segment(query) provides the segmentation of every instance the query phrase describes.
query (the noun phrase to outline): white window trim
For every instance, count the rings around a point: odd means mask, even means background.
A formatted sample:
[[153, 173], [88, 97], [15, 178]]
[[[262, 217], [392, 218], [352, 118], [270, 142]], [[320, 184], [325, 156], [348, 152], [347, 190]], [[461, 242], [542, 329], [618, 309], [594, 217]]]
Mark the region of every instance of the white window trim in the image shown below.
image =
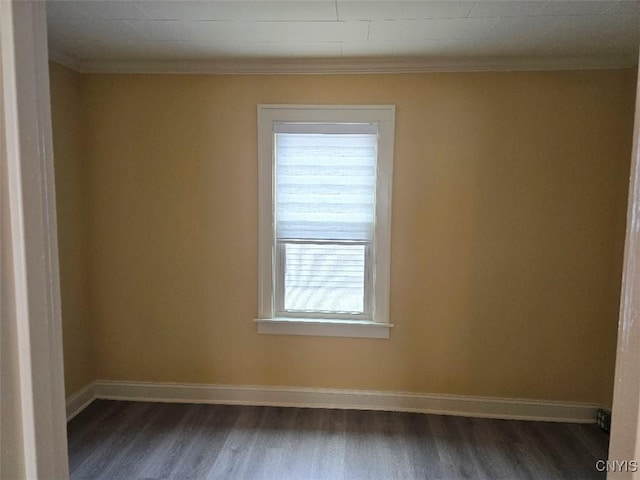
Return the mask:
[[[259, 215], [259, 299], [257, 324], [259, 333], [274, 334], [332, 336], [376, 338], [389, 338], [389, 312], [390, 252], [392, 183], [395, 117], [395, 105], [258, 105]], [[375, 259], [374, 298], [372, 306], [373, 320], [360, 320], [277, 317], [274, 295], [275, 228], [274, 221], [274, 191], [275, 185], [273, 171], [273, 126], [275, 122], [324, 123], [377, 123], [379, 132], [376, 192], [376, 216], [373, 246]]]

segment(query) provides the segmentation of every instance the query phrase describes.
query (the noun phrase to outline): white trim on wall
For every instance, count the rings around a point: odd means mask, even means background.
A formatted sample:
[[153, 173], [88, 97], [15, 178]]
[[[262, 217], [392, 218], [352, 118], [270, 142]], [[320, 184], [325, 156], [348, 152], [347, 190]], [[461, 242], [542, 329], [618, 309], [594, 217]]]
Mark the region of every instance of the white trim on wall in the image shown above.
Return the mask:
[[67, 403], [67, 410], [71, 418], [76, 415], [94, 399], [182, 403], [230, 404], [241, 405], [376, 410], [438, 414], [473, 417], [554, 422], [595, 423], [595, 416], [598, 405], [581, 403], [450, 395], [424, 394], [397, 392], [257, 386], [246, 386], [137, 382], [100, 380], [92, 383], [70, 398]]
[[[635, 460], [640, 462], [640, 96], [640, 79], [637, 79], [636, 99], [633, 144], [630, 171], [625, 247], [619, 319], [616, 363], [609, 459], [613, 461]], [[621, 469], [607, 473], [607, 479], [625, 480], [640, 479], [640, 470]]]
[[362, 58], [316, 59], [305, 58], [287, 59], [253, 59], [158, 61], [104, 61], [96, 60], [82, 61], [61, 52], [51, 52], [50, 59], [82, 73], [145, 73], [204, 74], [343, 74], [454, 72], [489, 71], [526, 71], [630, 68], [636, 65], [637, 59], [633, 56], [587, 57], [512, 57], [432, 58], [410, 57]]
[[12, 400], [20, 403], [25, 478], [68, 478], [68, 467], [65, 419], [59, 272], [58, 263], [56, 214], [48, 69], [45, 2], [15, 1], [0, 2], [0, 56], [2, 63], [2, 112], [5, 143], [0, 154], [2, 162], [6, 162], [11, 241], [7, 248], [11, 250], [12, 285], [15, 304], [15, 313], [2, 321], [14, 322], [17, 334], [16, 346], [19, 377], [19, 392], [11, 392]]
[[67, 422], [72, 419], [90, 405], [96, 398], [96, 393], [95, 382], [92, 382], [87, 385], [66, 399], [66, 410]]
[[312, 336], [346, 337], [359, 338], [370, 338], [385, 339], [389, 338], [389, 331], [393, 324], [367, 321], [348, 321], [342, 320], [334, 321], [323, 319], [306, 319], [284, 318], [277, 318], [275, 319], [254, 319], [258, 327], [258, 333], [263, 334], [307, 335]]

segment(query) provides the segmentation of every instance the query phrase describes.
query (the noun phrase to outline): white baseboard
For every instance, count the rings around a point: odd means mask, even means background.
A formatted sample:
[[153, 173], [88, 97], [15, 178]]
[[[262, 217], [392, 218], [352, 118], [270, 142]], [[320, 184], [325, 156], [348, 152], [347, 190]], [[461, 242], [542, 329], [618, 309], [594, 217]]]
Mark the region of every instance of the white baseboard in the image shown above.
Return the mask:
[[531, 400], [392, 392], [275, 387], [136, 382], [99, 380], [89, 385], [71, 397], [67, 402], [67, 413], [72, 418], [95, 399], [102, 399], [186, 403], [234, 404], [241, 405], [380, 410], [438, 414], [490, 418], [581, 423], [595, 423], [595, 415], [599, 405]]
[[69, 421], [77, 415], [96, 399], [95, 390], [95, 382], [91, 382], [81, 389], [69, 397], [66, 401], [66, 408], [67, 422]]

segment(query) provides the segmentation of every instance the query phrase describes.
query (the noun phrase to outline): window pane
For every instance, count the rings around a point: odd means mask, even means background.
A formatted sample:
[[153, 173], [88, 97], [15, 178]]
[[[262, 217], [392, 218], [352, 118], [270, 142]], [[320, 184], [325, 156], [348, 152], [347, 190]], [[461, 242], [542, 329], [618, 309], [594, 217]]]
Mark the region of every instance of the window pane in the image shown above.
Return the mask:
[[290, 244], [285, 244], [284, 310], [289, 311], [309, 312], [354, 313], [364, 313], [364, 303], [365, 246], [334, 244], [327, 245], [307, 244]]

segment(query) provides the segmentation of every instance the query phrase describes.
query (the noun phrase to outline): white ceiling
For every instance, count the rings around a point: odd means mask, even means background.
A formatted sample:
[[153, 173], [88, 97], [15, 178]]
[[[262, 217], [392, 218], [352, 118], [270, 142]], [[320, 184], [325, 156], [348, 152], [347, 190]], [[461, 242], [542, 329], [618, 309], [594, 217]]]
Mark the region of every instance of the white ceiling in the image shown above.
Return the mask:
[[577, 1], [572, 0], [532, 1], [483, 0], [473, 1], [394, 1], [336, 0], [244, 1], [87, 0], [81, 1], [47, 0], [50, 51], [52, 58], [83, 71], [127, 70], [145, 70], [144, 65], [198, 64], [243, 65], [283, 62], [305, 64], [328, 62], [348, 68], [358, 64], [399, 66], [416, 65], [519, 65], [525, 68], [539, 66], [595, 67], [632, 65], [637, 63], [639, 36], [640, 0]]

